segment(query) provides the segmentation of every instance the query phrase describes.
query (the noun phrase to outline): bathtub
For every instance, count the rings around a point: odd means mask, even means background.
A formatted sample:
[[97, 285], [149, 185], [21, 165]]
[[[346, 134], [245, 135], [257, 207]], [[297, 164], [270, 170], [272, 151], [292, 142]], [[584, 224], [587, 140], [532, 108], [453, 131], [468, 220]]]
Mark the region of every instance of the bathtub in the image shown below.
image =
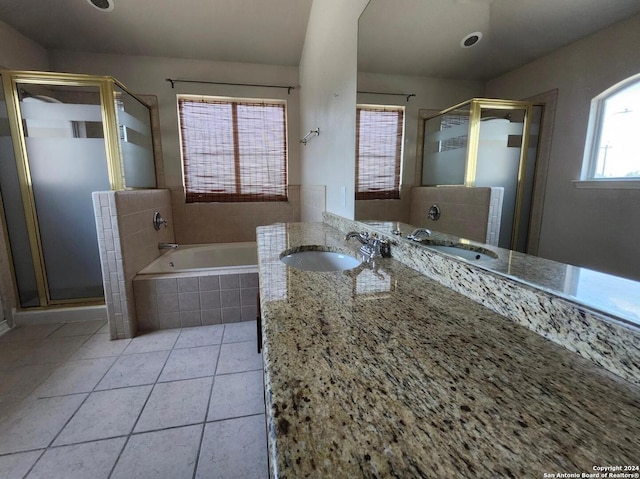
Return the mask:
[[255, 242], [240, 242], [203, 245], [181, 245], [176, 249], [167, 252], [138, 272], [133, 281], [136, 316], [139, 330], [153, 330], [227, 323], [257, 319], [258, 289], [257, 248]]
[[235, 243], [223, 243], [199, 245], [181, 245], [176, 249], [167, 252], [138, 272], [138, 275], [184, 273], [194, 273], [208, 271], [221, 273], [230, 269], [235, 273], [242, 271], [257, 271], [257, 247], [255, 242], [239, 242]]

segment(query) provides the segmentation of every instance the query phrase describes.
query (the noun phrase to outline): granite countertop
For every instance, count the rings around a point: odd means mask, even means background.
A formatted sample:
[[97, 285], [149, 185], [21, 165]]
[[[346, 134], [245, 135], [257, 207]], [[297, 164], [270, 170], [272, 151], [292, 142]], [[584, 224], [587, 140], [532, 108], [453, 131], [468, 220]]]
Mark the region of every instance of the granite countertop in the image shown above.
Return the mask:
[[[482, 260], [474, 262], [478, 267], [507, 276], [530, 285], [612, 316], [636, 328], [640, 327], [640, 282], [581, 267], [566, 264], [547, 259], [464, 239], [448, 234], [433, 231], [427, 242], [450, 245], [463, 242], [471, 248], [486, 248], [497, 254], [497, 259]], [[393, 230], [401, 231], [401, 238], [406, 238], [416, 227], [399, 222], [383, 221], [365, 221], [361, 223], [372, 229], [393, 237]]]
[[286, 267], [279, 259], [281, 252], [303, 245], [315, 245], [356, 255], [359, 242], [344, 242], [344, 234], [323, 223], [277, 224], [258, 228], [258, 245], [269, 450], [272, 477], [543, 477], [544, 473], [594, 473], [593, 466], [640, 465], [640, 389], [573, 353], [391, 259], [378, 260], [373, 269], [368, 264], [346, 272], [309, 272]]

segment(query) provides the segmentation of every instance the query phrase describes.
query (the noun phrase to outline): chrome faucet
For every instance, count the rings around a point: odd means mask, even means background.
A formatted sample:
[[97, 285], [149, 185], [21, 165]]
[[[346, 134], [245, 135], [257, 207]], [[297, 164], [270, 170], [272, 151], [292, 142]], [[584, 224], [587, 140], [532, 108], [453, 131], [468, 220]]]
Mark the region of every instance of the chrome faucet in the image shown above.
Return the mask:
[[169, 243], [159, 242], [158, 245], [158, 249], [162, 250], [165, 249], [176, 249], [180, 246], [178, 244], [174, 243]]
[[368, 244], [369, 236], [369, 234], [365, 232], [359, 232], [354, 231], [347, 233], [344, 240], [348, 240], [352, 238], [356, 238], [360, 243], [364, 245]]
[[428, 229], [424, 228], [416, 228], [412, 233], [407, 236], [407, 238], [414, 241], [418, 242], [422, 241], [420, 237], [423, 235], [426, 236], [430, 236], [432, 232]]
[[378, 238], [377, 235], [370, 236], [367, 232], [360, 232], [350, 232], [345, 236], [345, 240], [356, 238], [362, 245], [359, 251], [369, 260], [384, 257], [391, 257], [390, 246], [388, 241]]

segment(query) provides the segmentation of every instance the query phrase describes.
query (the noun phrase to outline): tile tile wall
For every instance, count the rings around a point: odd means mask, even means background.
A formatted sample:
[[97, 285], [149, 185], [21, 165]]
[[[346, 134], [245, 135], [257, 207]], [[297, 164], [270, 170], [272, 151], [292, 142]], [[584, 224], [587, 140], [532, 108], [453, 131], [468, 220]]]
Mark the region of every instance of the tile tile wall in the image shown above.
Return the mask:
[[[421, 227], [426, 227], [438, 231], [485, 243], [487, 239], [487, 230], [489, 222], [489, 211], [491, 196], [491, 188], [485, 187], [472, 188], [461, 186], [446, 186], [444, 187], [413, 187], [411, 193], [410, 224]], [[441, 211], [441, 217], [436, 221], [429, 219], [427, 213], [433, 204], [437, 204]]]
[[[171, 189], [171, 201], [175, 224], [176, 240], [179, 244], [198, 244], [255, 241], [255, 227], [263, 225], [267, 225], [279, 222], [295, 222], [300, 221], [300, 185], [289, 185], [289, 200], [285, 202], [235, 203], [195, 203], [185, 204], [183, 189]], [[233, 217], [233, 221], [228, 220]]]
[[385, 220], [398, 221], [410, 224], [411, 188], [401, 188], [400, 200], [357, 200], [355, 203], [355, 217], [360, 220]]
[[323, 220], [322, 214], [325, 210], [326, 198], [326, 185], [300, 185], [300, 201], [301, 205], [300, 210], [300, 221], [305, 222], [322, 222]]
[[[136, 273], [162, 253], [157, 246], [159, 242], [174, 242], [173, 218], [169, 190], [151, 190], [94, 192], [93, 198], [102, 268], [108, 319], [112, 339], [131, 338], [137, 333], [137, 325], [132, 280]], [[152, 220], [154, 211], [159, 211], [169, 224], [157, 231], [153, 228]]]
[[487, 227], [487, 234], [485, 243], [491, 245], [498, 246], [499, 240], [504, 192], [504, 187], [491, 187], [488, 224]]
[[140, 276], [133, 280], [138, 328], [142, 330], [154, 330], [238, 322], [256, 319], [257, 312], [258, 273], [242, 273], [240, 274], [210, 275], [197, 277], [165, 278], [147, 278]]

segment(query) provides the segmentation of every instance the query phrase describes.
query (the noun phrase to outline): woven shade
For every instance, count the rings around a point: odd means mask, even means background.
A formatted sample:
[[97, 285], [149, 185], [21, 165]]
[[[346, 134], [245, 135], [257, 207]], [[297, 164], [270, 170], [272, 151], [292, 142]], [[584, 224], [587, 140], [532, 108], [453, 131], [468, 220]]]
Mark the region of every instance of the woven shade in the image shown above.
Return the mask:
[[403, 129], [404, 124], [402, 108], [392, 107], [371, 107], [361, 105], [357, 106], [356, 130], [356, 200], [383, 199], [400, 199], [400, 177]]
[[286, 129], [286, 106], [283, 102], [223, 100], [209, 97], [178, 97], [178, 103], [186, 202], [240, 202], [287, 201], [287, 152]]

